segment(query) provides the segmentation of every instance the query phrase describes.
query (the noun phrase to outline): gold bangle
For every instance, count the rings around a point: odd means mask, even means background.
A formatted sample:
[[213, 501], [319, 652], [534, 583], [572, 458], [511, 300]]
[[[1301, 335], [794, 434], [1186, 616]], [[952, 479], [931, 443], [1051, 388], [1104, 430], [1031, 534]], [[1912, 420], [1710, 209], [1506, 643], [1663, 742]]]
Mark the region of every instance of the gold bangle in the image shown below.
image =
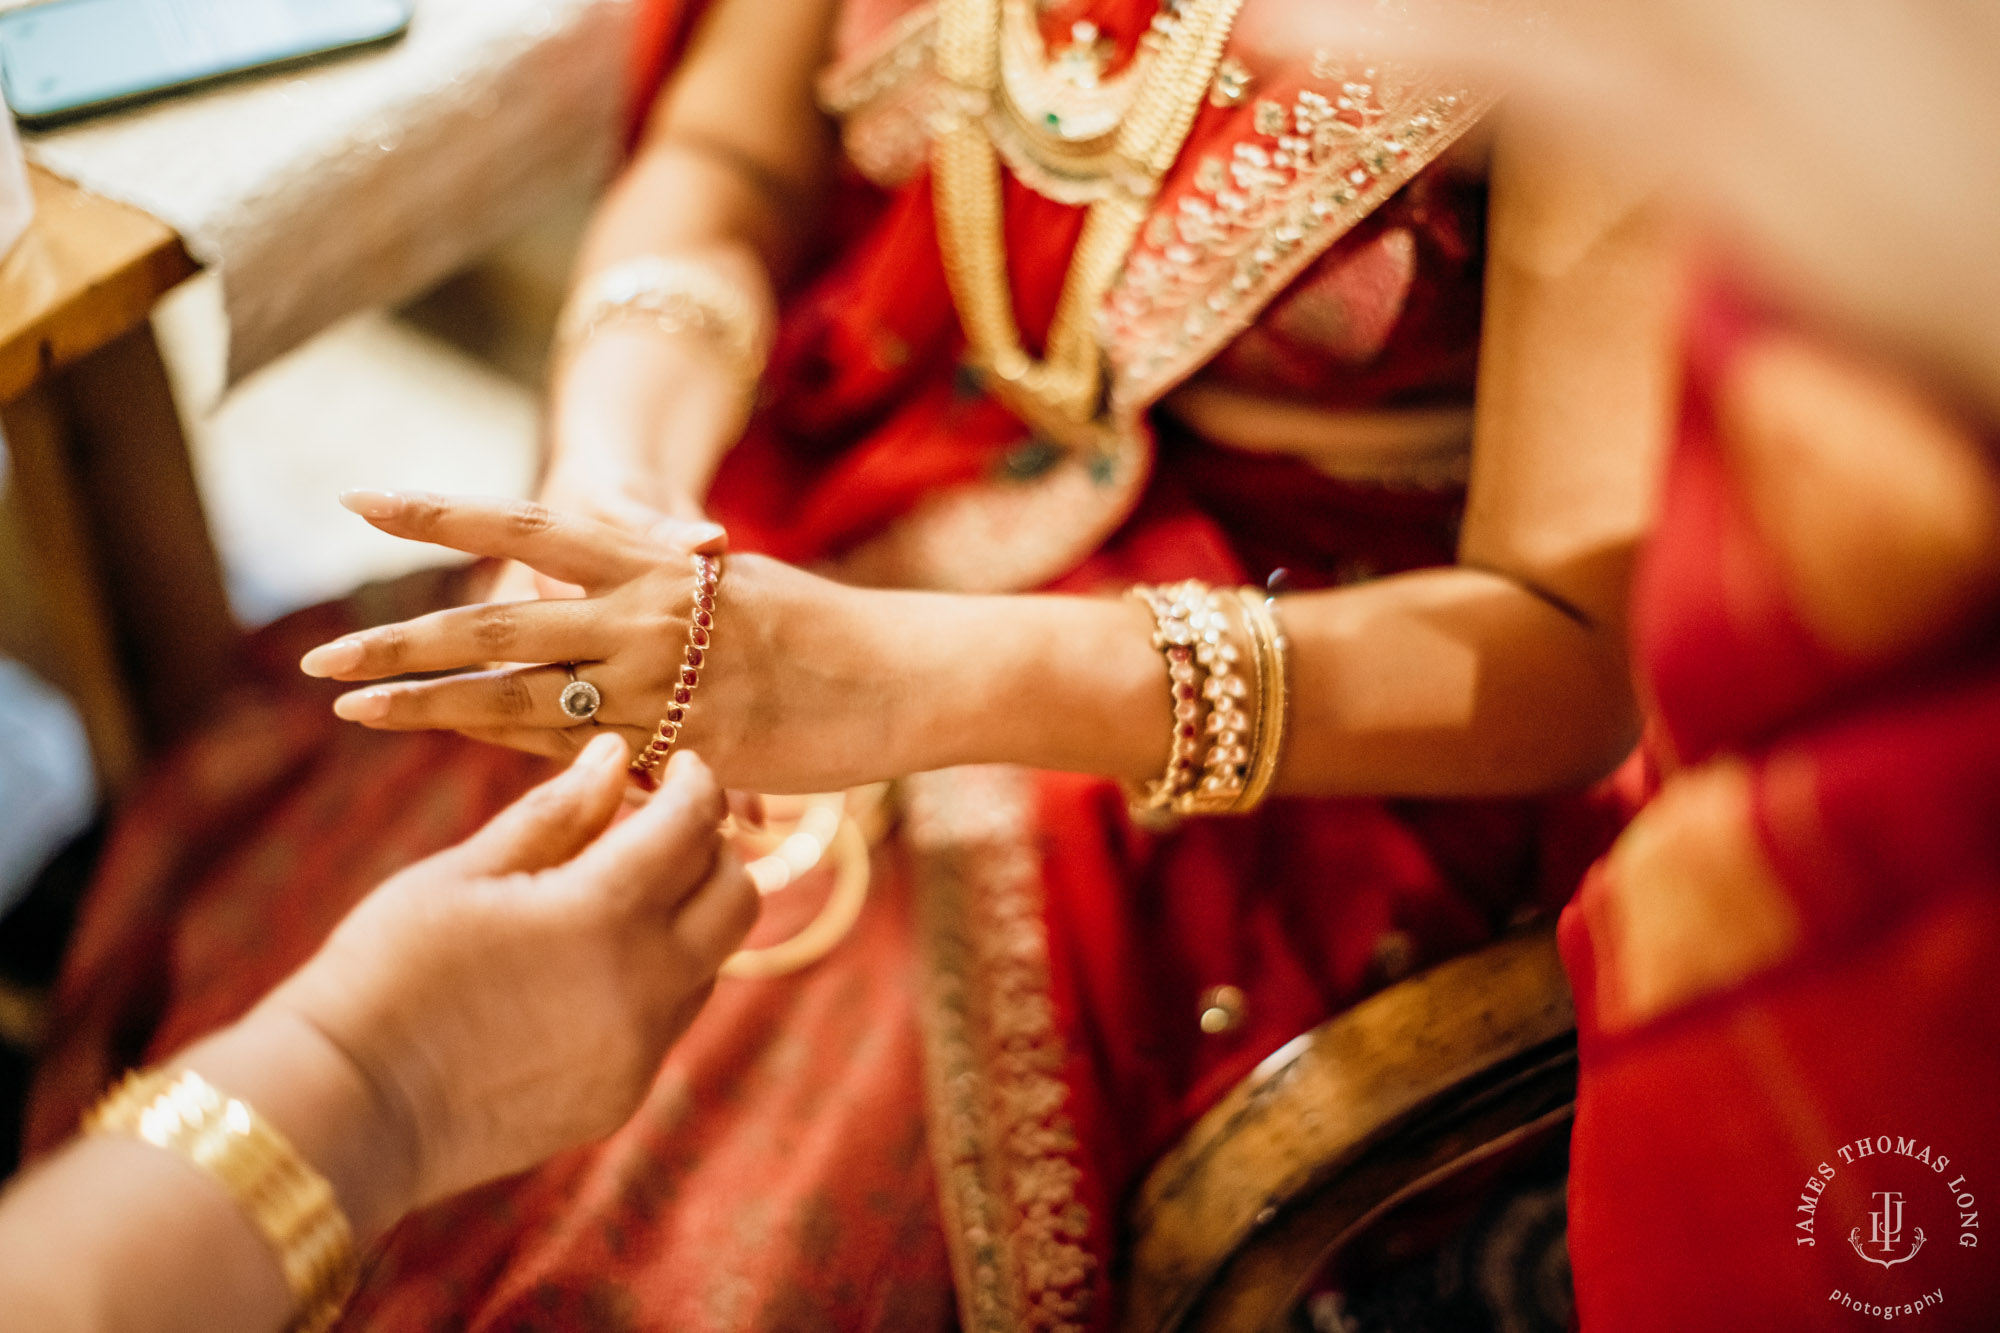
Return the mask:
[[887, 829], [889, 783], [877, 783], [850, 791], [807, 797], [798, 818], [788, 831], [743, 828], [726, 819], [725, 826], [746, 863], [744, 869], [761, 896], [775, 894], [830, 860], [834, 879], [827, 899], [813, 920], [796, 934], [776, 944], [739, 950], [724, 961], [719, 975], [739, 979], [768, 979], [790, 975], [824, 958], [850, 931], [866, 901], [871, 875], [871, 849]]
[[294, 1302], [293, 1330], [316, 1333], [333, 1325], [355, 1284], [358, 1272], [351, 1228], [327, 1179], [309, 1165], [282, 1134], [242, 1101], [225, 1095], [193, 1071], [170, 1072], [156, 1069], [132, 1072], [87, 1114], [83, 1125], [87, 1133], [128, 1135], [176, 1154], [216, 1180], [228, 1192], [275, 1253]]
[[1248, 777], [1232, 811], [1247, 812], [1256, 809], [1265, 799], [1276, 776], [1288, 723], [1289, 707], [1288, 644], [1276, 615], [1275, 600], [1259, 588], [1238, 588], [1235, 594], [1242, 604], [1258, 680], [1258, 710]]
[[554, 357], [559, 362], [608, 324], [636, 320], [670, 334], [691, 334], [711, 340], [728, 355], [743, 381], [752, 386], [761, 376], [769, 353], [770, 323], [751, 294], [708, 264], [690, 259], [645, 255], [614, 264], [587, 280], [573, 296], [558, 323]]

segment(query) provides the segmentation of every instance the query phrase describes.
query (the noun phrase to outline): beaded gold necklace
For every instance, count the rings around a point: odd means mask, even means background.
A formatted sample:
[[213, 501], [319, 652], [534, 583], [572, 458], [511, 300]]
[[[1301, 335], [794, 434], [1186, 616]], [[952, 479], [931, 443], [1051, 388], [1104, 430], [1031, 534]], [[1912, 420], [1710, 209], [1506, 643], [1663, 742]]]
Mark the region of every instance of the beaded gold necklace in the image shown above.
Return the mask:
[[[1178, 154], [1212, 79], [1242, 0], [1185, 0], [1178, 14], [1156, 24], [1148, 45], [1121, 74], [1126, 83], [1100, 98], [1078, 98], [1073, 109], [1048, 102], [1048, 75], [1016, 76], [1010, 92], [1003, 64], [1017, 65], [1032, 49], [1002, 62], [1007, 33], [1033, 21], [1025, 0], [942, 0], [936, 44], [936, 68], [954, 92], [932, 148], [935, 204], [946, 275], [967, 336], [970, 361], [1016, 413], [1059, 443], [1102, 446], [1109, 425], [1102, 420], [1104, 370], [1094, 326], [1095, 313], [1132, 247], [1164, 175]], [[1006, 139], [1052, 172], [1058, 165], [1073, 199], [1091, 201], [1041, 360], [1029, 356], [1022, 343], [1011, 300], [1001, 218], [1001, 167], [995, 139]], [[1106, 124], [1106, 106], [1124, 104]]]

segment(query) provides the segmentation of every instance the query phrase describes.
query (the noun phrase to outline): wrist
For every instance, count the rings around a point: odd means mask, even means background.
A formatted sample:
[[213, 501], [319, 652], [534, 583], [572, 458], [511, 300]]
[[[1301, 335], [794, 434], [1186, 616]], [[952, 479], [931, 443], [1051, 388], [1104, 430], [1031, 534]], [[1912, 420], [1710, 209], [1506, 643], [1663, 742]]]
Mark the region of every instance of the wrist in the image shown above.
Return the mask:
[[241, 1098], [289, 1140], [295, 1150], [330, 1183], [360, 1247], [385, 1231], [418, 1202], [417, 1140], [413, 1118], [322, 1027], [275, 996], [232, 1025], [187, 1049], [171, 1061], [175, 1067], [192, 1069], [230, 1095]]
[[1121, 599], [1052, 595], [982, 596], [878, 594], [902, 604], [871, 618], [901, 685], [891, 703], [909, 772], [961, 763], [1002, 762], [1136, 780], [1156, 772], [1162, 763], [1171, 711], [1164, 673], [1149, 643], [1150, 622], [1142, 608]]
[[747, 419], [752, 382], [747, 382], [709, 347], [642, 328], [611, 327], [576, 348], [557, 372], [550, 391], [551, 470], [577, 462], [641, 475], [660, 488], [702, 495], [720, 457], [740, 434]]

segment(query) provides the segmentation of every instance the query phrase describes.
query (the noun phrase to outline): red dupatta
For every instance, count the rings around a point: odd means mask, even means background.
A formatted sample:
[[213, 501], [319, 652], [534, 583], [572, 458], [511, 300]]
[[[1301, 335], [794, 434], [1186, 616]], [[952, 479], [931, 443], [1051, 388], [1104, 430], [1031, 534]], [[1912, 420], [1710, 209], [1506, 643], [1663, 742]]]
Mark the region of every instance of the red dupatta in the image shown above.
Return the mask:
[[[1884, 657], [1839, 649], [1811, 630], [1747, 498], [1724, 394], [1751, 350], [1790, 330], [1789, 321], [1712, 293], [1690, 331], [1684, 416], [1660, 523], [1636, 583], [1636, 660], [1656, 706], [1655, 729], [1685, 767], [1663, 792], [1728, 765], [1743, 773], [1755, 848], [1775, 878], [1769, 903], [1745, 885], [1711, 914], [1678, 906], [1700, 898], [1688, 884], [1656, 901], [1673, 926], [1636, 940], [1623, 929], [1619, 853], [1596, 866], [1562, 921], [1562, 944], [1578, 999], [1583, 1074], [1572, 1151], [1570, 1246], [1584, 1330], [1853, 1329], [1907, 1316], [1923, 1329], [1986, 1330], [2000, 1325], [2000, 1272], [1979, 1214], [2000, 1175], [2000, 995], [1992, 981], [2000, 971], [2000, 608], [1979, 597], [1919, 641]], [[1646, 973], [1739, 953], [1742, 934], [1776, 919], [1775, 944], [1675, 1005], [1633, 1010], [1631, 986]]]

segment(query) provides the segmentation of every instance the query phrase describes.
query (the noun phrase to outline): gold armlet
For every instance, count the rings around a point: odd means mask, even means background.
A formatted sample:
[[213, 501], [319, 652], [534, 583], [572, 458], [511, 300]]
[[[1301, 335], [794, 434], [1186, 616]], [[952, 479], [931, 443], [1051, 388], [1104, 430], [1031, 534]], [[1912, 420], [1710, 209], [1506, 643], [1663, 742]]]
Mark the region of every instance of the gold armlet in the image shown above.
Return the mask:
[[193, 1071], [134, 1070], [84, 1117], [86, 1133], [128, 1135], [176, 1154], [221, 1184], [274, 1251], [295, 1304], [291, 1329], [314, 1333], [332, 1326], [355, 1284], [357, 1271], [351, 1227], [328, 1181], [302, 1158], [285, 1137], [246, 1104], [221, 1092]]

